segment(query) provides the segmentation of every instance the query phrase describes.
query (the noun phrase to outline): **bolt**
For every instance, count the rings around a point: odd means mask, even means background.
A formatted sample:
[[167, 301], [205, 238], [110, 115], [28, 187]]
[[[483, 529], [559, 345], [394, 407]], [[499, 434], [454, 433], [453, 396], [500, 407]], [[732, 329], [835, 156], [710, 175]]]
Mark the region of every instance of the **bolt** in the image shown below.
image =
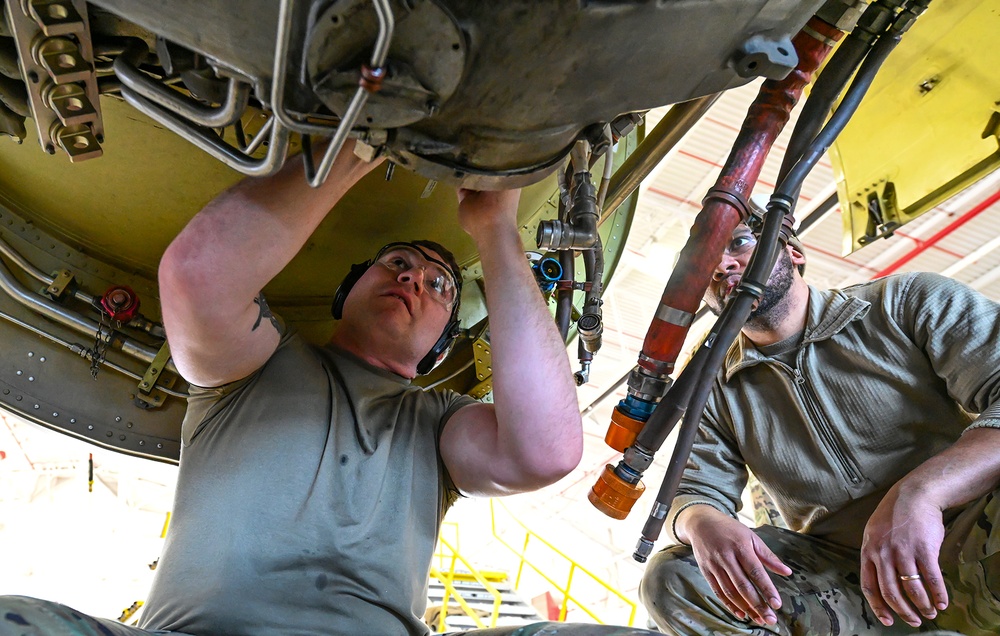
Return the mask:
[[43, 355], [42, 357], [40, 357], [39, 361], [43, 363], [47, 360], [46, 359]]
[[28, 355], [29, 358], [34, 356], [34, 353], [29, 351], [27, 355]]
[[16, 375], [21, 376], [23, 372], [21, 370], [17, 370], [16, 373]]
[[50, 143], [51, 144], [46, 144], [44, 150], [47, 154], [51, 155], [55, 155], [55, 150], [54, 146]]

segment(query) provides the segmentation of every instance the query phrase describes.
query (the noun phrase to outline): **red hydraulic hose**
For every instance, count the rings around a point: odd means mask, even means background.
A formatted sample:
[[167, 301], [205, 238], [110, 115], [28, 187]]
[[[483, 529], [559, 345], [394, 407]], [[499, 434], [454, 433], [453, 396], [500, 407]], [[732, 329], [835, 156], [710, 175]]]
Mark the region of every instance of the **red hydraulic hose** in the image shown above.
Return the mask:
[[749, 215], [746, 202], [752, 191], [771, 147], [786, 123], [804, 88], [843, 32], [815, 16], [792, 40], [799, 58], [798, 67], [783, 80], [769, 80], [763, 83], [756, 99], [750, 108], [741, 130], [719, 178], [707, 196], [691, 230], [689, 238], [667, 283], [658, 308], [647, 333], [638, 365], [653, 374], [670, 374], [681, 349], [693, 317], [711, 280], [713, 270], [719, 262], [735, 227]]

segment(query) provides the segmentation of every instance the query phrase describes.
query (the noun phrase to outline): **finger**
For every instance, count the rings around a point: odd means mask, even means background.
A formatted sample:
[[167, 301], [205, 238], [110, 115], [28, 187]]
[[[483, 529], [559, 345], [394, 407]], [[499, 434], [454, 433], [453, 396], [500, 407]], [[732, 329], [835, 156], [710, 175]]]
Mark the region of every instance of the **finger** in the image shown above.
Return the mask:
[[932, 602], [936, 609], [942, 611], [946, 609], [949, 603], [947, 590], [939, 564], [939, 551], [935, 550], [918, 556], [918, 561], [920, 564], [920, 572], [924, 580], [924, 583], [929, 591]]
[[741, 620], [746, 620], [747, 617], [746, 612], [741, 609], [733, 602], [720, 584], [715, 576], [709, 573], [705, 573], [706, 580], [720, 602], [725, 606], [728, 611]]
[[[770, 550], [771, 549], [756, 536], [753, 544], [757, 556], [765, 568], [781, 576], [788, 576], [792, 574], [792, 569]], [[778, 610], [781, 606], [780, 596], [771, 579], [766, 572], [755, 573], [752, 569], [747, 572], [763, 595], [767, 598], [769, 606]]]
[[915, 627], [922, 623], [919, 615], [900, 586], [899, 573], [889, 562], [882, 562], [881, 566], [876, 563], [877, 580], [881, 595], [887, 605], [908, 624]]
[[768, 574], [763, 562], [754, 554], [739, 553], [738, 557], [743, 570], [752, 586], [754, 592], [753, 597], [756, 601], [755, 608], [757, 612], [768, 624], [772, 624], [769, 619], [777, 620], [772, 610], [780, 608], [781, 603], [779, 594]]
[[749, 617], [759, 624], [776, 624], [776, 617], [766, 601], [748, 574], [749, 569], [755, 570], [759, 576], [767, 577], [763, 567], [756, 558], [748, 558], [744, 564], [743, 559], [743, 553], [738, 553], [737, 562], [727, 566], [726, 570], [731, 586], [739, 598], [735, 600], [740, 607], [744, 609]]
[[866, 559], [862, 561], [861, 576], [861, 587], [864, 595], [874, 613], [881, 623], [886, 626], [891, 626], [894, 621], [891, 611], [882, 596], [880, 591], [876, 569], [872, 561]]
[[[937, 613], [931, 602], [930, 597], [927, 592], [923, 575], [914, 561], [909, 565], [897, 565], [896, 572], [903, 573], [897, 576], [901, 590], [921, 615], [929, 619], [933, 619]], [[914, 575], [919, 578], [909, 578]]]

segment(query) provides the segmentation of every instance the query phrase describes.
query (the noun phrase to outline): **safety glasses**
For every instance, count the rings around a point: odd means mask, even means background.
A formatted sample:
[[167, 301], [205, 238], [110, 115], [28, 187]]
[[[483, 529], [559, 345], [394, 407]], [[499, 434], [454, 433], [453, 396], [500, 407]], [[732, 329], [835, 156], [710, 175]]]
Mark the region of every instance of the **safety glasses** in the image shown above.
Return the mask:
[[418, 246], [407, 243], [390, 243], [384, 247], [375, 258], [375, 262], [393, 272], [397, 273], [418, 269], [422, 271], [425, 290], [432, 299], [449, 309], [454, 306], [458, 291], [458, 283], [456, 277], [444, 263], [430, 255]]

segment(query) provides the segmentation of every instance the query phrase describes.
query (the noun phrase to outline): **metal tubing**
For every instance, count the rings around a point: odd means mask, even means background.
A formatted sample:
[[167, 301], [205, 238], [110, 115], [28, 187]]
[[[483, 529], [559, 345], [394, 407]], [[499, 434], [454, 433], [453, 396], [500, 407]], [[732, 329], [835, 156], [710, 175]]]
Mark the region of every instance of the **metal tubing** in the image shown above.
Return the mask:
[[673, 105], [656, 127], [648, 133], [638, 147], [615, 172], [610, 181], [599, 224], [603, 224], [614, 212], [639, 186], [645, 178], [707, 112], [722, 93], [718, 93]]
[[[44, 273], [29, 262], [18, 252], [14, 248], [0, 238], [0, 254], [11, 260], [14, 264], [28, 275], [47, 286], [53, 284], [54, 278]], [[87, 304], [93, 306], [96, 298], [76, 288], [73, 292], [73, 298]]]
[[[50, 300], [28, 291], [15, 279], [4, 263], [0, 260], [0, 289], [6, 293], [14, 300], [28, 309], [54, 322], [84, 335], [95, 338], [101, 329], [97, 322], [69, 311]], [[120, 348], [123, 353], [148, 364], [152, 362], [159, 350], [127, 338], [119, 338]], [[165, 367], [176, 374], [177, 370], [171, 361]]]
[[[14, 324], [64, 347], [86, 359], [90, 360], [93, 356], [88, 354], [86, 348], [78, 343], [72, 343], [62, 339], [4, 312], [0, 311], [0, 319], [6, 320]], [[100, 364], [136, 380], [142, 381], [142, 376], [106, 359], [100, 361]], [[189, 397], [188, 393], [179, 392], [157, 384], [156, 388], [169, 395], [185, 399]]]
[[[299, 133], [322, 136], [329, 136], [331, 128], [327, 126], [322, 126], [293, 120], [285, 110], [284, 102], [292, 18], [294, 11], [295, 0], [280, 0], [271, 91], [271, 108], [274, 116], [282, 126]], [[395, 27], [394, 17], [388, 0], [373, 0], [379, 22], [379, 31], [371, 60], [371, 68], [379, 68], [384, 64]], [[338, 128], [338, 133], [347, 118], [345, 113]], [[349, 112], [357, 97], [357, 93], [348, 108]], [[353, 120], [348, 128], [348, 133], [353, 125]]]
[[138, 95], [126, 87], [122, 87], [121, 94], [128, 103], [141, 112], [237, 171], [249, 176], [261, 177], [275, 174], [282, 166], [286, 158], [289, 136], [289, 130], [276, 123], [271, 127], [267, 155], [261, 159], [255, 159], [229, 145], [210, 130], [194, 126], [174, 113]]
[[240, 118], [247, 108], [251, 86], [234, 78], [228, 78], [226, 97], [222, 104], [215, 108], [206, 106], [150, 78], [137, 67], [149, 52], [144, 41], [132, 37], [126, 46], [124, 52], [115, 59], [113, 66], [116, 75], [127, 88], [156, 104], [172, 111], [181, 117], [198, 125], [208, 128], [223, 128], [231, 125]]
[[[318, 188], [327, 178], [335, 160], [359, 117], [369, 95], [369, 88], [362, 82], [341, 118], [334, 135], [315, 173], [309, 180], [309, 185], [314, 188]], [[387, 0], [373, 0], [379, 21], [379, 31], [371, 61], [371, 68], [380, 69], [384, 64], [394, 29], [394, 18]]]

